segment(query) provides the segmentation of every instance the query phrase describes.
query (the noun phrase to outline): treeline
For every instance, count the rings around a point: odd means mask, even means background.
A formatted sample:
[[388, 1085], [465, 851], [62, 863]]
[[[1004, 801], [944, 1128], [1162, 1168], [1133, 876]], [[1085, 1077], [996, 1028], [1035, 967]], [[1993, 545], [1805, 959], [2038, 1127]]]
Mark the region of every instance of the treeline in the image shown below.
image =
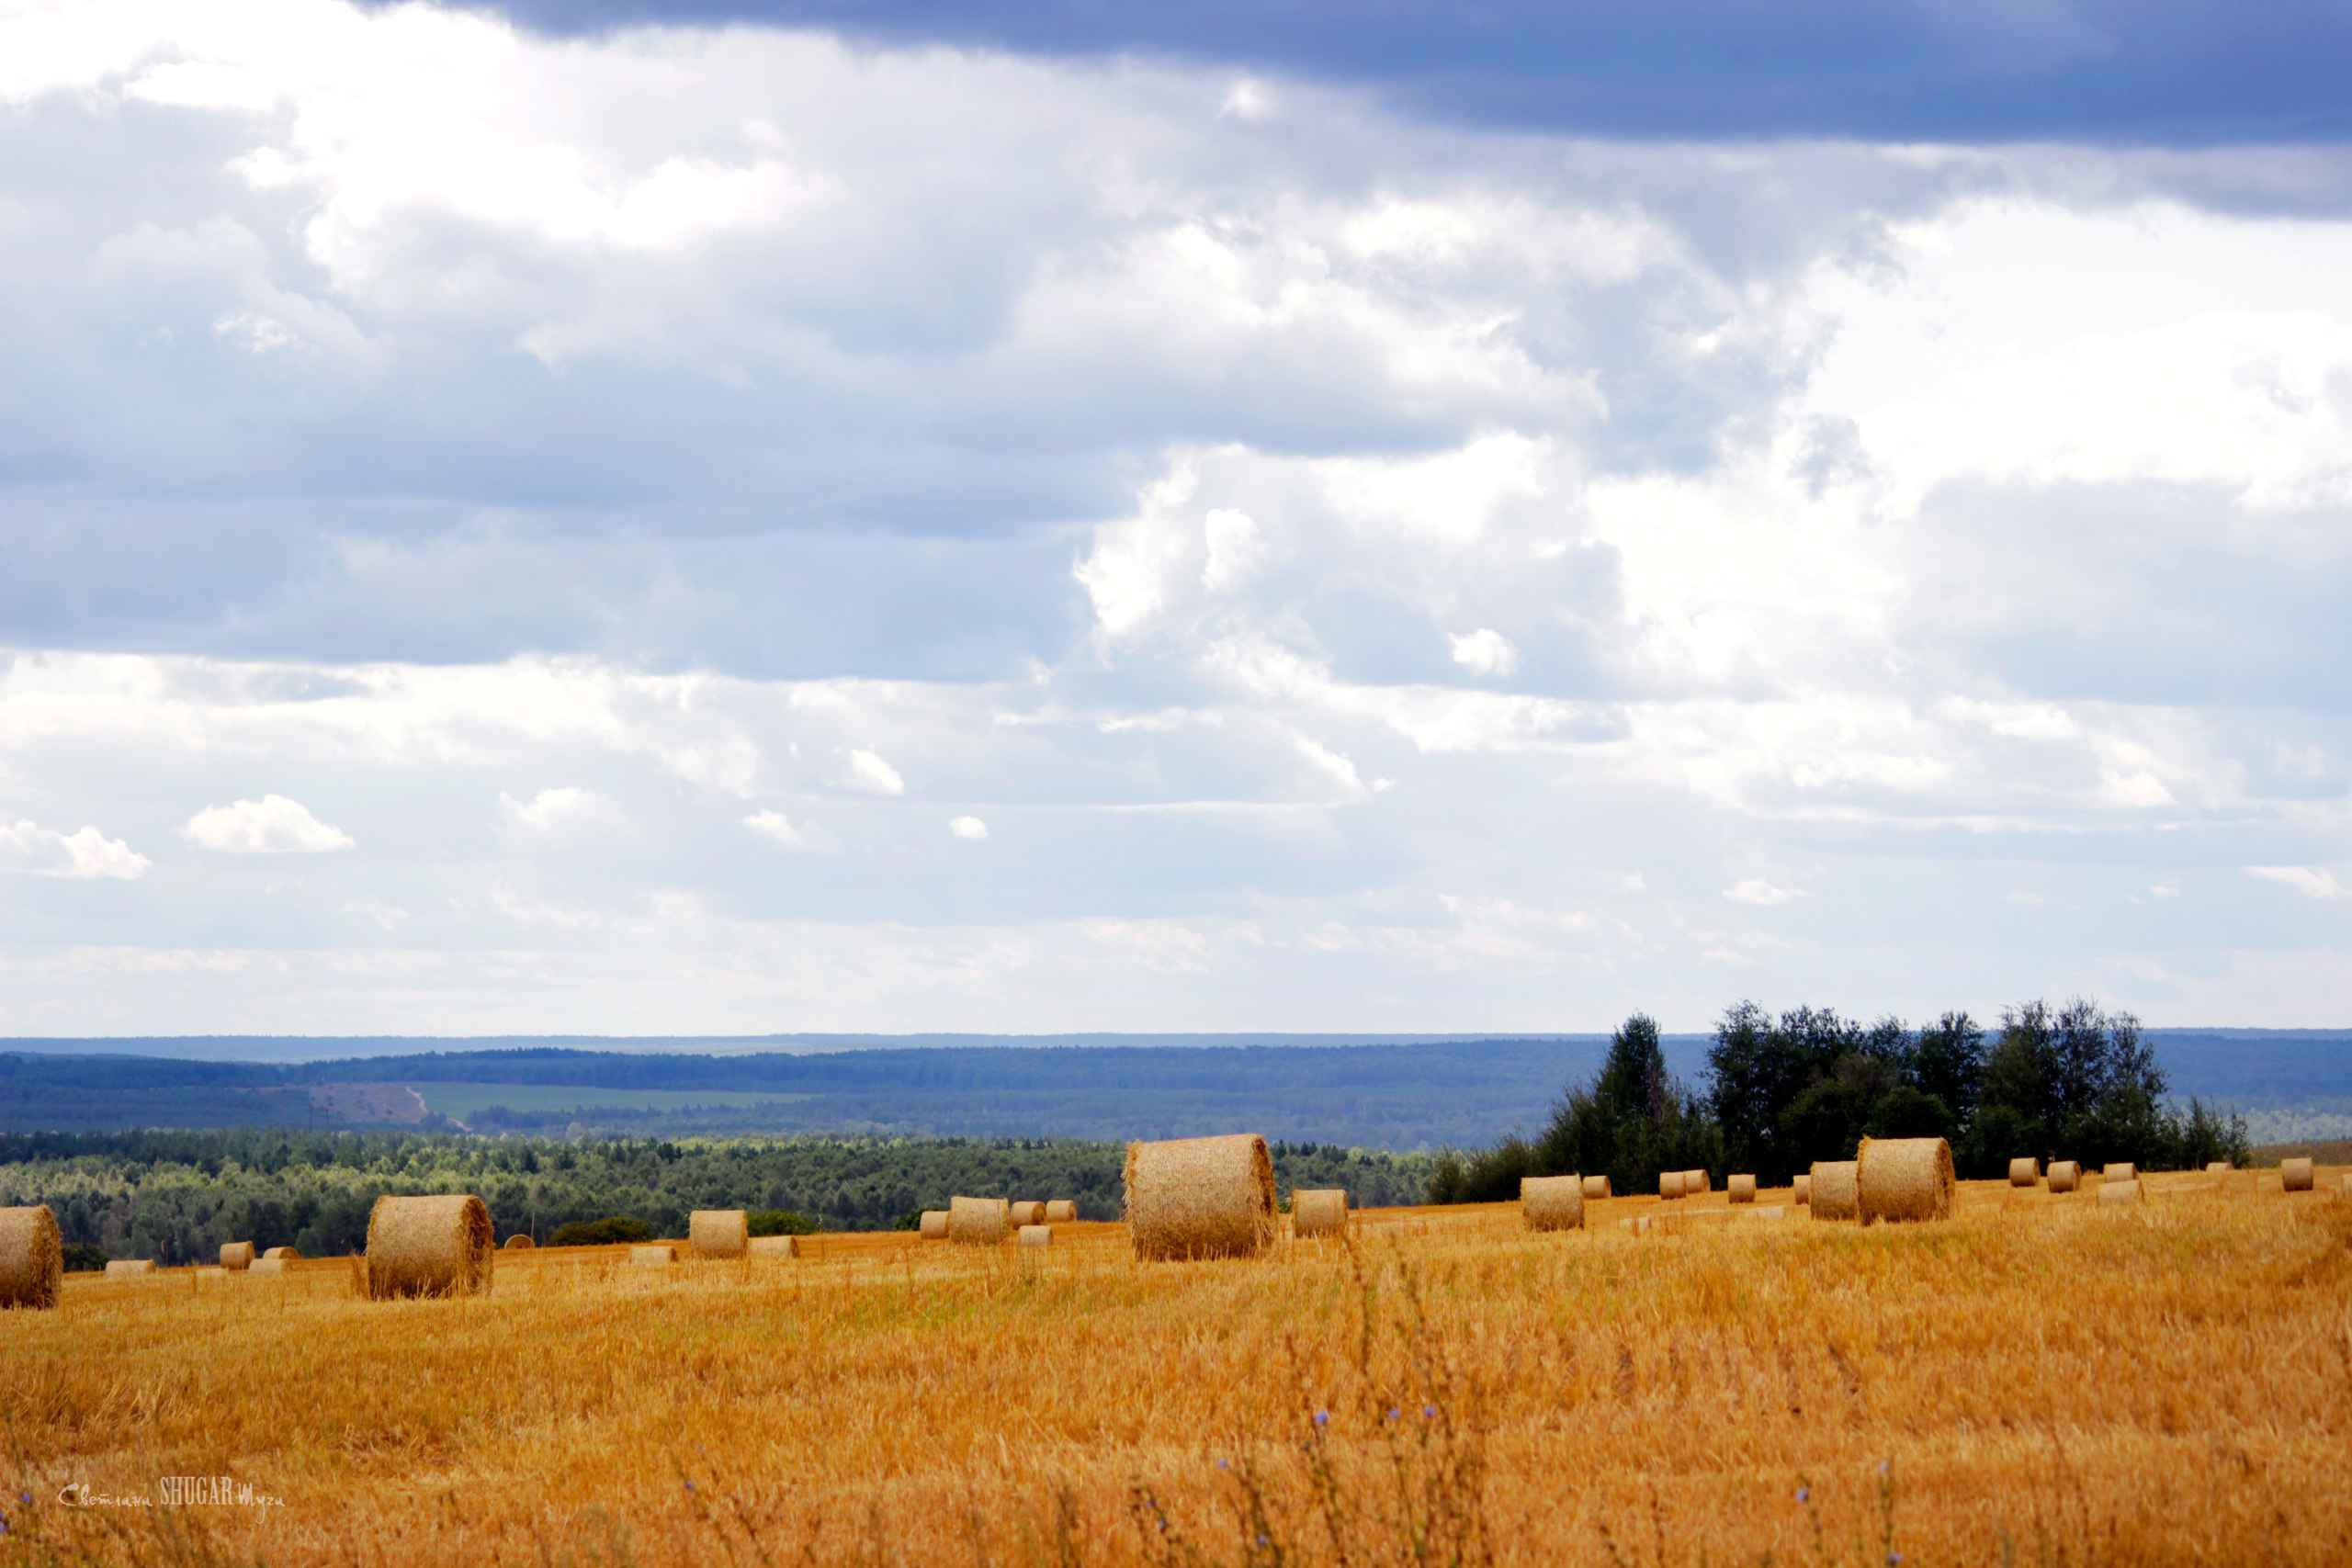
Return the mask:
[[1961, 1177], [2002, 1176], [2011, 1157], [2074, 1158], [2093, 1166], [2126, 1159], [2151, 1169], [2192, 1168], [2216, 1159], [2245, 1160], [2248, 1140], [2243, 1118], [2219, 1116], [2194, 1100], [2185, 1112], [2167, 1105], [2167, 1079], [2134, 1018], [2079, 998], [2054, 1010], [2039, 1000], [2007, 1010], [1994, 1036], [1962, 1010], [1916, 1030], [1892, 1017], [1868, 1025], [1830, 1010], [1801, 1007], [1772, 1017], [1752, 1001], [1728, 1008], [1715, 1029], [1702, 1083], [1690, 1087], [1668, 1074], [1656, 1021], [1637, 1013], [1612, 1037], [1604, 1063], [1589, 1081], [1570, 1087], [1539, 1136], [1515, 1137], [1468, 1156], [1442, 1154], [1430, 1176], [1431, 1202], [1487, 1201], [1514, 1198], [1524, 1175], [1608, 1174], [1616, 1192], [1655, 1192], [1661, 1169], [1753, 1172], [1763, 1185], [1781, 1186], [1816, 1161], [1852, 1159], [1861, 1137], [1945, 1136]]
[[[886, 1229], [956, 1194], [1072, 1199], [1086, 1220], [1119, 1217], [1124, 1144], [1061, 1139], [798, 1138], [711, 1140], [481, 1138], [457, 1134], [236, 1130], [174, 1133], [0, 1134], [0, 1206], [46, 1202], [56, 1211], [66, 1241], [118, 1258], [152, 1258], [167, 1264], [211, 1260], [223, 1241], [294, 1246], [311, 1257], [362, 1251], [372, 1202], [382, 1194], [468, 1190], [484, 1198], [500, 1237], [522, 1232], [548, 1241], [561, 1225], [620, 1216], [658, 1235], [684, 1235], [691, 1210], [736, 1207], [810, 1215], [828, 1229]], [[1272, 1146], [1280, 1187], [1346, 1187], [1363, 1206], [1418, 1202], [1430, 1177], [1431, 1156], [1351, 1149], [1325, 1144], [1276, 1144]]]

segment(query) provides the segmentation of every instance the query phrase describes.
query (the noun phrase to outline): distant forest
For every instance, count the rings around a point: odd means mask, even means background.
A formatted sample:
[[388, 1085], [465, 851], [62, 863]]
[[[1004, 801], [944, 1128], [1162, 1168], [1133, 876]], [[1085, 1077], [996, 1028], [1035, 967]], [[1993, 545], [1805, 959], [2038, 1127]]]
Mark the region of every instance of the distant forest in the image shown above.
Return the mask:
[[[1124, 1145], [1065, 1140], [751, 1139], [678, 1142], [616, 1137], [570, 1141], [398, 1133], [323, 1134], [254, 1129], [181, 1133], [0, 1134], [0, 1206], [46, 1202], [55, 1210], [67, 1244], [96, 1248], [110, 1258], [152, 1258], [167, 1264], [213, 1260], [223, 1241], [296, 1246], [308, 1257], [339, 1256], [364, 1250], [369, 1209], [380, 1194], [466, 1190], [483, 1197], [500, 1236], [526, 1233], [545, 1241], [562, 1224], [615, 1216], [639, 1221], [656, 1236], [681, 1236], [696, 1207], [792, 1211], [831, 1229], [888, 1229], [957, 1195], [1074, 1200], [1083, 1219], [1119, 1218]], [[1281, 1143], [1272, 1146], [1279, 1187], [1345, 1187], [1362, 1206], [1421, 1202], [1434, 1164], [1430, 1157]]]

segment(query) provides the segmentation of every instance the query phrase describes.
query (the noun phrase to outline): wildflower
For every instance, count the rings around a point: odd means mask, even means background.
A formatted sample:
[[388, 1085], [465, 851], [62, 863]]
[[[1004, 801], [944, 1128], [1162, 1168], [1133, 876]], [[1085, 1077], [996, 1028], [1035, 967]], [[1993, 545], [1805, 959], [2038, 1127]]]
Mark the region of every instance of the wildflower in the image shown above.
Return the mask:
[[1879, 1473], [1884, 1474], [1889, 1472], [1891, 1465], [1891, 1461], [1882, 1460], [1877, 1467]]
[[685, 1487], [688, 1491], [692, 1491], [695, 1490], [695, 1483], [689, 1480], [684, 1483]]
[[1267, 1535], [1261, 1533], [1256, 1538], [1256, 1544], [1260, 1547], [1265, 1547], [1268, 1543], [1269, 1539]]
[[1229, 1467], [1229, 1460], [1220, 1458], [1217, 1461], [1217, 1468], [1221, 1471], [1227, 1471]]
[[1433, 1418], [1437, 1413], [1436, 1408], [1433, 1404], [1425, 1404], [1422, 1413], [1425, 1418]]
[[1317, 1410], [1313, 1418], [1315, 1425], [1319, 1427], [1327, 1426], [1329, 1418], [1328, 1410]]
[[1809, 1488], [1801, 1487], [1796, 1493], [1796, 1500], [1802, 1504], [1809, 1502], [1810, 1495]]
[[1390, 1407], [1386, 1413], [1386, 1419], [1393, 1420], [1397, 1418], [1400, 1413], [1398, 1407]]
[[1902, 1560], [1902, 1552], [1890, 1551], [1887, 1556], [1887, 1562], [1891, 1568], [1901, 1563]]

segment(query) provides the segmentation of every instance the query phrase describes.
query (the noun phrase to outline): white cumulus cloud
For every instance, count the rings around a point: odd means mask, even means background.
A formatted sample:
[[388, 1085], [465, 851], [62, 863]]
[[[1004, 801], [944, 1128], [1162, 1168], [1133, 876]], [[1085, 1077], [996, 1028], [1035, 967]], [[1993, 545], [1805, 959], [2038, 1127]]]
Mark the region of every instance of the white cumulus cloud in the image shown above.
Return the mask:
[[86, 826], [71, 834], [43, 828], [28, 820], [20, 820], [12, 826], [0, 825], [0, 868], [57, 878], [136, 880], [150, 868], [152, 862], [121, 840], [107, 839], [96, 826]]
[[1723, 897], [1733, 902], [1761, 907], [1775, 907], [1786, 905], [1809, 895], [1802, 890], [1781, 887], [1763, 878], [1747, 878], [1724, 890]]
[[904, 795], [906, 786], [902, 776], [892, 764], [874, 750], [860, 749], [848, 751], [837, 781], [844, 786], [869, 794], [892, 796]]
[[2249, 866], [2244, 869], [2253, 877], [2279, 884], [2314, 899], [2334, 900], [2346, 897], [2348, 890], [2341, 885], [2332, 872], [2324, 867], [2289, 866]]
[[196, 814], [180, 831], [199, 848], [228, 853], [322, 852], [351, 849], [356, 841], [345, 831], [318, 819], [305, 805], [274, 793], [258, 801], [241, 799], [227, 807], [210, 807]]
[[526, 802], [502, 792], [500, 816], [503, 831], [514, 838], [554, 840], [618, 827], [627, 819], [612, 798], [594, 790], [577, 786], [541, 788]]
[[831, 836], [815, 825], [805, 822], [796, 824], [784, 813], [769, 807], [743, 818], [743, 825], [757, 835], [780, 847], [796, 852], [813, 853], [828, 852], [837, 847]]
[[1485, 676], [1508, 676], [1516, 672], [1519, 667], [1519, 652], [1510, 640], [1494, 629], [1482, 627], [1466, 634], [1449, 635], [1453, 661], [1475, 674]]
[[985, 840], [990, 836], [984, 821], [977, 817], [967, 815], [955, 818], [948, 824], [950, 833], [957, 839], [970, 840]]

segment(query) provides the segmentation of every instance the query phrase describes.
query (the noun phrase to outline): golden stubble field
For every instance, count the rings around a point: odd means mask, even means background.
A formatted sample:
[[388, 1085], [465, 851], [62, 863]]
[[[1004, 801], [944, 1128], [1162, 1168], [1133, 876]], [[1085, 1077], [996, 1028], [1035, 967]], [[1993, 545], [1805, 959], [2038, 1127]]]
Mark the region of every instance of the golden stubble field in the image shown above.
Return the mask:
[[[1873, 1229], [1732, 1213], [1723, 1197], [1596, 1202], [1583, 1233], [1527, 1235], [1511, 1206], [1370, 1212], [1349, 1243], [1291, 1243], [1256, 1262], [1137, 1265], [1116, 1225], [1062, 1226], [1050, 1252], [962, 1249], [893, 1235], [820, 1238], [801, 1259], [629, 1269], [613, 1250], [502, 1254], [488, 1298], [370, 1303], [351, 1294], [346, 1262], [311, 1262], [283, 1280], [171, 1272], [138, 1283], [74, 1276], [59, 1312], [0, 1314], [0, 1460], [10, 1478], [0, 1562], [1336, 1562], [2312, 1564], [2352, 1562], [2352, 1207], [2327, 1169], [2319, 1194], [2281, 1195], [2276, 1173], [2152, 1178], [2144, 1208], [1966, 1183], [1953, 1221]], [[167, 1477], [229, 1477], [227, 1502]], [[238, 1503], [240, 1485], [283, 1506]], [[1615, 1222], [1658, 1215], [1645, 1235]]]

